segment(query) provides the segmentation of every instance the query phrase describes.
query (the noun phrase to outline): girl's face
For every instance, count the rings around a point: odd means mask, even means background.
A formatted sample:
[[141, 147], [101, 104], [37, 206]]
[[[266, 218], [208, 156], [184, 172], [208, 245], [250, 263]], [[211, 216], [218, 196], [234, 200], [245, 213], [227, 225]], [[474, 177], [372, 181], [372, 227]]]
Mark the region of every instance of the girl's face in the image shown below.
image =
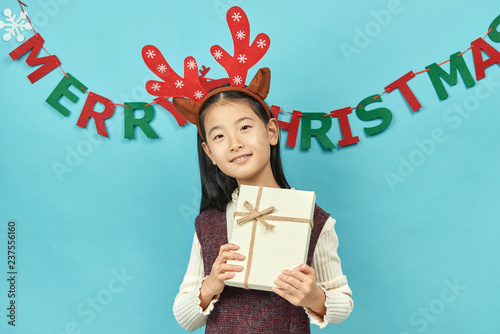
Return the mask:
[[215, 105], [205, 112], [204, 123], [206, 140], [202, 145], [205, 152], [224, 174], [236, 179], [239, 185], [243, 184], [250, 185], [258, 185], [270, 187], [279, 187], [273, 176], [270, 160], [270, 146], [278, 144], [279, 128], [276, 118], [271, 119], [266, 125], [258, 116], [245, 102], [230, 102], [222, 104]]

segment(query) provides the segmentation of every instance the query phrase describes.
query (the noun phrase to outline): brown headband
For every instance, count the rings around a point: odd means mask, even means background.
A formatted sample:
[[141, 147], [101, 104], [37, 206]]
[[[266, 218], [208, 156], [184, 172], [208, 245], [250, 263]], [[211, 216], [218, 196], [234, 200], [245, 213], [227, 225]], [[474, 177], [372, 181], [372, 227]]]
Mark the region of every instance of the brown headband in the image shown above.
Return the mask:
[[246, 87], [241, 87], [227, 86], [214, 89], [207, 94], [201, 101], [197, 102], [193, 100], [181, 97], [173, 97], [172, 102], [177, 110], [191, 123], [197, 126], [198, 132], [201, 138], [203, 138], [199, 122], [200, 113], [203, 108], [203, 106], [209, 98], [219, 93], [227, 91], [239, 91], [257, 100], [262, 106], [266, 112], [269, 118], [271, 118], [271, 114], [268, 106], [264, 101], [269, 92], [270, 84], [270, 68], [260, 68], [249, 85]]

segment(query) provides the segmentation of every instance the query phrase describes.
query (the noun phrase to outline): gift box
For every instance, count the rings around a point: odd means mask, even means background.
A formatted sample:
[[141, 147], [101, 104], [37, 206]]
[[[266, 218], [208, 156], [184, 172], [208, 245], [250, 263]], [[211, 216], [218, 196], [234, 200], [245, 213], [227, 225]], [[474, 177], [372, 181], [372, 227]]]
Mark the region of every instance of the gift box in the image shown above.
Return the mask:
[[251, 289], [271, 291], [275, 280], [283, 269], [292, 269], [301, 264], [306, 263], [315, 205], [315, 192], [241, 185], [230, 242], [240, 246], [237, 252], [246, 256], [244, 261], [230, 260], [226, 263], [240, 265], [244, 268], [242, 272], [237, 272], [233, 278], [225, 281], [226, 285]]

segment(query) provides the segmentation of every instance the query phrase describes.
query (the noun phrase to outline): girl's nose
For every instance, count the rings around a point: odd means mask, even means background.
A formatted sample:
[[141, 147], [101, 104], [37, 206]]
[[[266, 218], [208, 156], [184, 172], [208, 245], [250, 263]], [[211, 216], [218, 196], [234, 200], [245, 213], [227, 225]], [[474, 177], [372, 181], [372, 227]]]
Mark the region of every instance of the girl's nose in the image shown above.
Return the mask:
[[233, 152], [239, 150], [244, 147], [243, 146], [243, 145], [241, 141], [240, 141], [236, 138], [234, 138], [231, 143], [230, 149], [232, 153]]

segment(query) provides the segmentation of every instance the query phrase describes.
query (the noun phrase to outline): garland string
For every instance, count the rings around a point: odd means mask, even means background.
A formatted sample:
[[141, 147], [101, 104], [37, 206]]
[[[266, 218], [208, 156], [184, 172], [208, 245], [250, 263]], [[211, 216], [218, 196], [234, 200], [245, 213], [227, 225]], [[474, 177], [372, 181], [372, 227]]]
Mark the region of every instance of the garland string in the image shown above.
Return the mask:
[[[20, 6], [22, 12], [26, 17], [28, 21], [31, 26], [34, 33], [36, 35], [38, 34], [29, 18], [28, 14], [24, 11], [24, 7], [29, 7], [21, 1], [17, 0]], [[111, 102], [107, 102], [110, 104], [116, 105], [118, 106], [129, 107], [128, 105]], [[459, 57], [472, 48], [472, 45], [456, 56]], [[70, 78], [58, 63], [57, 67], [58, 66], [63, 73], [66, 78]], [[415, 75], [421, 74], [430, 70], [431, 69], [427, 69], [420, 71], [413, 74]], [[379, 94], [372, 99], [375, 100], [388, 91], [384, 90], [385, 91]], [[491, 27], [482, 39], [484, 40], [494, 27]], [[83, 87], [79, 87], [83, 90], [90, 96], [92, 96], [91, 92], [87, 91]], [[440, 66], [452, 60], [448, 59], [437, 65]], [[158, 101], [154, 101], [144, 106], [148, 106], [159, 103]], [[361, 104], [355, 107], [349, 107], [351, 111], [359, 107], [363, 107]], [[299, 112], [298, 116], [303, 117], [307, 117], [307, 115], [303, 115], [302, 112]], [[43, 50], [50, 56], [52, 55], [42, 46]], [[294, 114], [291, 112], [285, 112], [280, 109], [279, 112], [281, 113], [285, 113]], [[331, 116], [331, 112], [330, 114], [324, 115], [321, 117]]]

